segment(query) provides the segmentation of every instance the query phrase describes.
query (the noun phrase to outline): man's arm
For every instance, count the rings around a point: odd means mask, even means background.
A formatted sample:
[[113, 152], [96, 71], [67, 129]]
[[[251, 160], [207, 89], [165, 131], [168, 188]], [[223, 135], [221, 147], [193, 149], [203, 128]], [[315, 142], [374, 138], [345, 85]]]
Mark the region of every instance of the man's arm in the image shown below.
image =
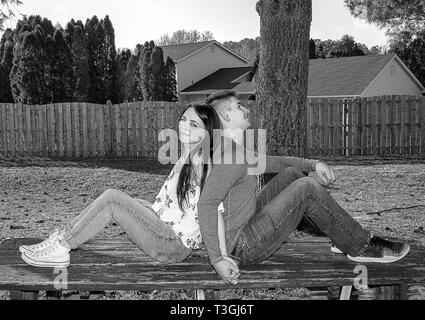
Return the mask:
[[316, 164], [320, 162], [319, 160], [306, 159], [297, 157], [287, 156], [266, 156], [266, 164], [265, 173], [277, 173], [281, 171], [287, 167], [293, 167], [297, 169], [301, 172], [310, 172], [315, 171]]
[[198, 215], [201, 233], [211, 264], [213, 265], [223, 260], [223, 256], [221, 254], [218, 236], [218, 218], [217, 209], [219, 205], [225, 198], [233, 186], [239, 178], [242, 169], [240, 165], [230, 164], [215, 164], [206, 180], [203, 190], [198, 203]]

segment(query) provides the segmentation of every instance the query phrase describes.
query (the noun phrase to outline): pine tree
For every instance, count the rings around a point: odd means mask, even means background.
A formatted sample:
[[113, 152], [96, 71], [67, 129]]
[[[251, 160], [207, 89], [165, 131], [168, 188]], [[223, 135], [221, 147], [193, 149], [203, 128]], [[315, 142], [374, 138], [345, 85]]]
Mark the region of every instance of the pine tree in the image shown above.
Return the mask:
[[37, 36], [32, 32], [26, 32], [22, 35], [23, 39], [22, 44], [20, 47], [20, 54], [14, 57], [13, 67], [11, 76], [12, 90], [15, 102], [30, 104], [42, 104], [44, 101], [44, 95], [45, 91], [44, 84], [44, 70], [42, 62], [40, 43], [37, 42]]
[[309, 46], [309, 59], [317, 59], [316, 48], [316, 47], [315, 43], [313, 39], [310, 39]]
[[149, 69], [149, 74], [148, 83], [150, 91], [151, 97], [150, 95], [150, 100], [155, 101], [161, 101], [164, 99], [165, 83], [165, 69], [163, 53], [162, 49], [159, 47], [154, 47], [151, 54], [150, 61], [148, 69]]
[[13, 98], [11, 88], [9, 76], [12, 68], [13, 58], [13, 34], [11, 29], [7, 29], [3, 34], [0, 43], [0, 102], [13, 102]]
[[125, 80], [125, 98], [130, 101], [142, 101], [143, 97], [140, 86], [140, 73], [139, 62], [141, 58], [141, 54], [143, 46], [139, 44], [137, 44], [134, 54], [131, 54], [126, 69], [124, 78]]
[[105, 93], [105, 99], [110, 100], [114, 102], [117, 100], [115, 95], [116, 93], [116, 86], [118, 85], [119, 71], [116, 56], [115, 40], [114, 29], [108, 15], [107, 15], [103, 21], [102, 25], [104, 30], [104, 37], [103, 60], [104, 58], [103, 66], [104, 64], [103, 77], [102, 77]]
[[73, 34], [71, 51], [73, 59], [73, 72], [75, 76], [75, 89], [73, 93], [73, 101], [84, 102], [88, 101], [88, 90], [90, 82], [89, 76], [88, 65], [88, 59], [89, 61], [87, 46], [87, 39], [85, 34], [80, 25], [74, 26]]
[[140, 76], [139, 79], [139, 87], [144, 100], [149, 101], [151, 100], [151, 94], [149, 84], [149, 76], [150, 72], [149, 68], [152, 51], [150, 43], [146, 42], [145, 43], [141, 52], [141, 54], [139, 62], [139, 72]]
[[104, 64], [104, 55], [103, 44], [105, 37], [105, 33], [102, 24], [95, 15], [92, 18], [87, 20], [85, 29], [87, 33], [87, 46], [89, 58], [88, 61], [90, 82], [88, 100], [93, 103], [105, 103], [105, 89], [103, 80], [105, 67]]
[[267, 129], [267, 153], [291, 155], [304, 157], [307, 153], [307, 129], [306, 124], [309, 51], [310, 28], [312, 16], [312, 0], [304, 1], [278, 0], [258, 0], [256, 8], [260, 16], [260, 60], [258, 74], [255, 78], [255, 85], [258, 101], [258, 117], [255, 124], [256, 128]]
[[177, 92], [176, 70], [174, 61], [169, 57], [168, 56], [165, 65], [165, 74], [164, 97], [164, 101], [173, 101], [173, 102], [178, 100], [177, 93]]
[[47, 98], [49, 103], [64, 102], [72, 101], [74, 90], [75, 81], [73, 69], [72, 56], [71, 52], [63, 37], [62, 31], [58, 28], [52, 37], [49, 35], [46, 40], [46, 74]]

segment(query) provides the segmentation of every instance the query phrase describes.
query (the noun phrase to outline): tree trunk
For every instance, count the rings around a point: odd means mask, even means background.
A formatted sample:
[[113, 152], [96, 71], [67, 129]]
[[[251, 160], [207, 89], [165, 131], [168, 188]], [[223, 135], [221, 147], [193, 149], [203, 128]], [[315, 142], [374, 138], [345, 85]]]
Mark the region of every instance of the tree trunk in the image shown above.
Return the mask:
[[267, 154], [276, 155], [289, 155], [303, 157], [308, 156], [307, 143], [307, 115], [306, 110], [308, 82], [309, 50], [310, 30], [312, 15], [312, 0], [259, 0], [256, 7], [260, 17], [260, 60], [258, 73], [254, 80], [257, 93], [258, 107], [258, 115], [256, 127], [267, 130]]

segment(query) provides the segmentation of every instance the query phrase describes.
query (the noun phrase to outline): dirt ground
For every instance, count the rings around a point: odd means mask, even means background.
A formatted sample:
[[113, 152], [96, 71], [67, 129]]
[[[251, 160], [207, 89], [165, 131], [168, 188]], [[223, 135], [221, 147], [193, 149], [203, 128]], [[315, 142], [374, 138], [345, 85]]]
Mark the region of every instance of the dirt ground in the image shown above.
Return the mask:
[[[86, 161], [82, 162], [58, 161], [42, 158], [29, 158], [11, 159], [0, 157], [0, 240], [16, 237], [46, 237], [57, 227], [68, 221], [75, 216], [104, 191], [110, 188], [122, 190], [132, 196], [152, 201], [158, 192], [171, 167], [159, 165], [154, 159]], [[414, 158], [407, 159], [399, 158], [386, 159], [378, 158], [351, 158], [349, 159], [324, 159], [335, 170], [337, 181], [327, 189], [342, 206], [363, 225], [379, 234], [405, 239], [411, 243], [425, 245], [425, 160]], [[220, 296], [229, 299], [309, 299], [309, 291], [304, 289], [284, 290], [225, 290]], [[151, 292], [109, 292], [99, 298], [106, 299], [193, 299], [193, 293], [183, 291]], [[119, 226], [111, 225], [98, 236], [125, 236]], [[425, 299], [425, 286], [414, 286], [411, 294], [416, 299]], [[0, 291], [0, 299], [7, 299], [9, 294]], [[317, 178], [316, 174], [312, 172], [311, 176]]]

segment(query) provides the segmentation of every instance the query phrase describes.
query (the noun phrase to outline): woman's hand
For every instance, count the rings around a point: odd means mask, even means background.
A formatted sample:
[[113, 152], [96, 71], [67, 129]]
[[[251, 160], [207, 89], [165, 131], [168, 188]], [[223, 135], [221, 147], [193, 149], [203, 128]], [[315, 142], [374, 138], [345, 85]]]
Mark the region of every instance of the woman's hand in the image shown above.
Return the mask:
[[240, 272], [237, 264], [233, 259], [228, 256], [223, 256], [224, 260], [221, 261], [213, 265], [216, 271], [221, 278], [223, 280], [229, 283], [233, 284], [237, 284], [237, 281], [240, 275]]
[[330, 185], [329, 184], [334, 182], [336, 178], [335, 175], [334, 171], [325, 163], [323, 162], [318, 162], [316, 165], [315, 169], [321, 182], [322, 182], [326, 185]]

